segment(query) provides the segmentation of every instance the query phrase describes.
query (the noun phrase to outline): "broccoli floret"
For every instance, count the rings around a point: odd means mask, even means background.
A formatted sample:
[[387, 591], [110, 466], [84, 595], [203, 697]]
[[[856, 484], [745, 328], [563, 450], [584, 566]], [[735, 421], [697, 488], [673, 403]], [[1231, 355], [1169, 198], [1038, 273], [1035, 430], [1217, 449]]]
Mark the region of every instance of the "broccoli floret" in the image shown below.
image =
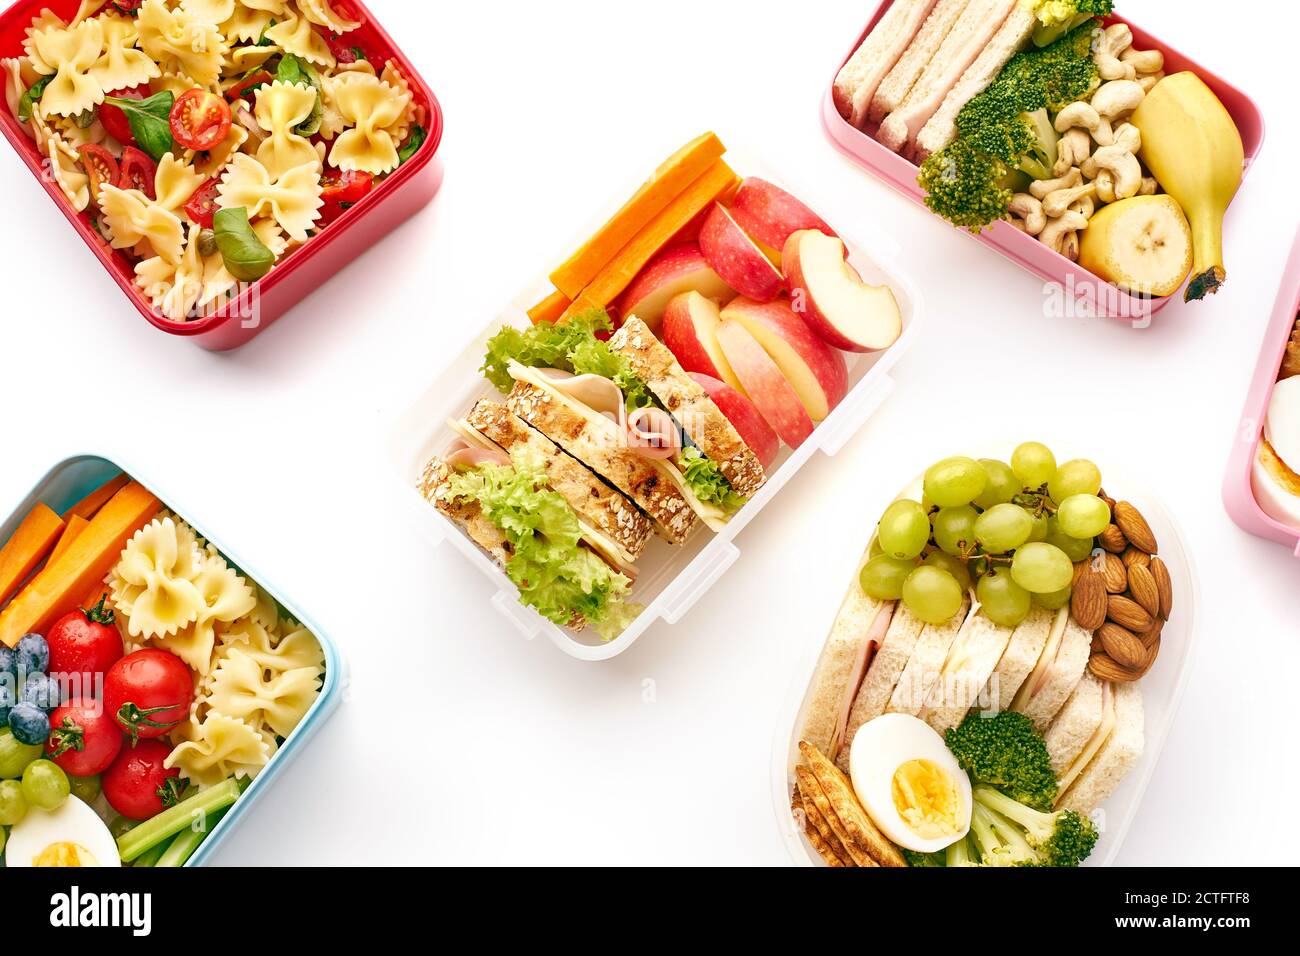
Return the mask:
[[1023, 714], [1011, 711], [1004, 711], [990, 717], [975, 713], [967, 717], [960, 726], [947, 731], [946, 744], [961, 766], [976, 782], [999, 788], [1017, 801], [1039, 810], [1050, 811], [1057, 796], [1057, 783], [1045, 743], [1030, 719]]
[[989, 787], [979, 786], [974, 789], [975, 804], [991, 812], [1008, 823], [1023, 830], [1023, 837], [1038, 855], [1039, 865], [1055, 867], [1077, 867], [1090, 855], [1098, 839], [1098, 834], [1092, 822], [1071, 809], [1045, 813], [1027, 806]]
[[1007, 217], [1013, 192], [1000, 183], [1009, 171], [1005, 164], [993, 157], [975, 149], [961, 137], [929, 157], [921, 166], [918, 183], [927, 192], [926, 203], [931, 210], [956, 225], [978, 232], [991, 223]]
[[989, 810], [980, 803], [975, 803], [972, 808], [971, 835], [983, 866], [996, 867], [1029, 866], [1040, 865], [1042, 858], [1026, 837], [1024, 832], [1005, 818]]
[[946, 855], [944, 851], [940, 851], [929, 853], [924, 853], [903, 849], [902, 853], [909, 867], [920, 867], [925, 868], [946, 866]]
[[1113, 10], [1113, 0], [1030, 0], [1039, 22], [1032, 37], [1038, 47], [1046, 46], [1087, 19], [1108, 16]]
[[963, 838], [948, 847], [945, 852], [945, 866], [950, 867], [973, 867], [979, 865], [971, 851], [969, 838]]

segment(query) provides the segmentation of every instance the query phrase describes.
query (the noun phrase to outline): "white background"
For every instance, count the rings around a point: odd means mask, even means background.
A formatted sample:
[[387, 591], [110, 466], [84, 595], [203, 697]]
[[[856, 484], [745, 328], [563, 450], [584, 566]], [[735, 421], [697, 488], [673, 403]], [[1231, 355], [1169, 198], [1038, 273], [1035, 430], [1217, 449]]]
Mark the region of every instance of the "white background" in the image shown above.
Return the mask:
[[[1232, 526], [1219, 500], [1224, 467], [1297, 219], [1294, 36], [1300, 17], [1290, 3], [1227, 6], [1210, 0], [1147, 0], [1120, 4], [1137, 22], [1254, 95], [1270, 124], [1266, 146], [1227, 219], [1227, 288], [1203, 304], [1170, 307], [1144, 332], [1104, 320], [1045, 319], [1040, 282], [895, 194], [835, 152], [819, 127], [820, 96], [872, 6], [863, 2], [458, 3], [453, 21], [439, 4], [373, 0], [373, 8], [432, 85], [446, 110], [445, 187], [434, 204], [241, 352], [217, 356], [156, 332], [138, 317], [9, 148], [0, 148], [6, 226], [0, 238], [7, 299], [0, 376], [4, 429], [0, 503], [18, 500], [58, 457], [89, 449], [119, 456], [316, 617], [352, 662], [351, 698], [217, 854], [218, 864], [783, 864], [770, 787], [772, 739], [808, 645], [820, 643], [871, 528], [890, 495], [931, 461], [989, 438], [1044, 439], [1062, 455], [1113, 463], [1162, 491], [1184, 528], [1202, 579], [1199, 645], [1188, 693], [1120, 861], [1129, 865], [1275, 863], [1296, 843], [1288, 812], [1299, 785], [1294, 744], [1300, 561]], [[679, 144], [709, 127], [782, 173], [849, 234], [892, 236], [926, 300], [925, 328], [898, 370], [899, 392], [835, 460], [817, 456], [739, 540], [743, 557], [679, 626], [658, 625], [615, 662], [584, 666], [543, 641], [524, 643], [488, 604], [489, 585], [451, 549], [431, 550], [402, 522], [381, 445], [396, 416], [510, 296], [569, 252], [564, 243]]]

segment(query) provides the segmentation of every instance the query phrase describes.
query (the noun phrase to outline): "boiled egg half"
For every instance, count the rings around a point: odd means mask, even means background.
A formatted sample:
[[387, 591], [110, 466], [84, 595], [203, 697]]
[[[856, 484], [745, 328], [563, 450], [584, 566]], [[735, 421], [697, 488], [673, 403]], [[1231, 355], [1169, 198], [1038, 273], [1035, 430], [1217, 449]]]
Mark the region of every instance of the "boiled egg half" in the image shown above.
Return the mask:
[[53, 811], [45, 811], [34, 808], [11, 830], [5, 849], [6, 867], [116, 867], [121, 865], [117, 844], [108, 828], [92, 808], [71, 795], [61, 807]]
[[970, 826], [972, 799], [970, 782], [938, 733], [922, 720], [906, 714], [885, 714], [865, 724], [854, 737], [850, 752], [850, 766], [853, 788], [872, 821], [891, 841], [907, 849], [927, 853], [941, 850], [965, 836]]

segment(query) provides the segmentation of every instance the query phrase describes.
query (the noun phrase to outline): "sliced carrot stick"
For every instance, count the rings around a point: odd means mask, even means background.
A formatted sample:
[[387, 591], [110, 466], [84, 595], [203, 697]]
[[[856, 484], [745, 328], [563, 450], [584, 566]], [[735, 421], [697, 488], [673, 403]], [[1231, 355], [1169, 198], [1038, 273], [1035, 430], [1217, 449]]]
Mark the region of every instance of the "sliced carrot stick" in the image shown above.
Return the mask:
[[527, 311], [532, 324], [553, 323], [559, 320], [571, 304], [571, 300], [561, 292], [557, 290]]
[[88, 520], [77, 515], [73, 515], [69, 518], [62, 534], [50, 555], [49, 561], [54, 563], [67, 550], [80, 534], [89, 524]]
[[54, 548], [64, 530], [65, 525], [62, 519], [45, 504], [37, 504], [23, 520], [10, 539], [0, 550], [0, 606], [13, 595]]
[[120, 474], [98, 488], [67, 511], [64, 515], [65, 520], [77, 516], [89, 520], [131, 480], [127, 474]]

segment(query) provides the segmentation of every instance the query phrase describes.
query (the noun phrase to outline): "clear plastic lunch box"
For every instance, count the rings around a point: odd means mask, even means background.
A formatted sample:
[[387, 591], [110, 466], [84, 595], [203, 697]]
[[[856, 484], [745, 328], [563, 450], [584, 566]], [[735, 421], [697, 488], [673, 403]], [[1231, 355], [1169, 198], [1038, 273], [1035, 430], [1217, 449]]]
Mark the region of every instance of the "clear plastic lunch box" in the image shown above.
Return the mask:
[[[0, 106], [0, 129], [47, 192], [142, 316], [162, 332], [188, 338], [207, 350], [222, 351], [238, 348], [260, 333], [431, 201], [442, 184], [443, 168], [436, 156], [443, 132], [442, 110], [432, 91], [409, 60], [360, 0], [349, 0], [363, 26], [347, 35], [374, 60], [395, 59], [428, 115], [428, 139], [418, 152], [325, 230], [279, 262], [272, 271], [217, 314], [186, 322], [173, 321], [157, 311], [134, 283], [133, 266], [124, 252], [112, 249], [90, 222], [88, 213], [75, 213], [52, 178], [43, 174], [44, 158], [7, 108]], [[0, 15], [0, 56], [20, 56], [26, 29], [41, 10], [50, 9], [67, 21], [77, 13], [79, 0], [20, 0]]]
[[[528, 640], [543, 634], [572, 657], [590, 661], [606, 660], [624, 652], [659, 619], [675, 625], [741, 555], [736, 539], [815, 453], [834, 456], [893, 392], [892, 368], [913, 339], [923, 307], [918, 288], [895, 263], [896, 248], [883, 234], [859, 240], [839, 230], [850, 251], [850, 260], [869, 284], [888, 283], [895, 292], [905, 328], [898, 342], [884, 352], [859, 355], [844, 353], [849, 367], [849, 391], [843, 401], [798, 450], [783, 448], [764, 486], [717, 535], [702, 527], [684, 545], [674, 548], [655, 538], [638, 561], [638, 576], [631, 598], [646, 607], [619, 638], [606, 643], [593, 633], [574, 633], [557, 626], [518, 602], [518, 592], [500, 567], [414, 489], [430, 457], [443, 451], [455, 436], [445, 420], [464, 416], [480, 398], [503, 398], [479, 373], [487, 340], [503, 325], [528, 326], [526, 310], [553, 290], [544, 275], [502, 310], [401, 416], [389, 441], [389, 457], [402, 486], [400, 495], [411, 521], [434, 546], [450, 542], [489, 579], [490, 588], [483, 597]], [[787, 189], [839, 229], [834, 203], [786, 177], [772, 174], [739, 150], [729, 149], [724, 159], [741, 176], [760, 176]], [[571, 244], [575, 248], [606, 221], [602, 218]], [[604, 211], [611, 216], [622, 203], [622, 198]], [[630, 182], [626, 196], [642, 183]]]
[[325, 672], [320, 692], [314, 705], [261, 772], [203, 842], [186, 865], [201, 866], [209, 859], [255, 804], [339, 706], [346, 681], [345, 665], [334, 642], [323, 630], [220, 539], [191, 518], [191, 512], [161, 489], [150, 484], [141, 473], [122, 466], [107, 457], [91, 454], [82, 454], [60, 461], [42, 478], [0, 526], [0, 544], [10, 538], [28, 512], [38, 503], [43, 503], [60, 514], [117, 474], [124, 472], [141, 481], [173, 511], [193, 527], [246, 576], [277, 601], [288, 615], [309, 629], [318, 639], [325, 658]]
[[1255, 376], [1252, 381], [1229, 463], [1223, 493], [1226, 507], [1233, 520], [1243, 529], [1255, 535], [1284, 544], [1300, 558], [1300, 528], [1278, 520], [1265, 513], [1258, 503], [1253, 489], [1252, 474], [1273, 389], [1276, 384], [1283, 357], [1300, 309], [1300, 230], [1298, 230], [1287, 264], [1265, 337]]
[[[1143, 756], [1093, 818], [1102, 833], [1087, 866], [1112, 865], [1136, 816], [1179, 707], [1191, 673], [1198, 590], [1197, 576], [1179, 525], [1149, 489], [1100, 461], [1108, 492], [1133, 503], [1147, 519], [1161, 548], [1159, 555], [1168, 566], [1175, 593], [1174, 610], [1162, 634], [1161, 652], [1151, 671], [1141, 681], [1145, 718], [1145, 747]], [[798, 668], [773, 738], [771, 786], [778, 827], [794, 864], [804, 866], [826, 866], [794, 822], [790, 806], [795, 767], [800, 761], [799, 730], [811, 690], [810, 682], [825, 644], [823, 639], [811, 644]], [[1009, 453], [1015, 441], [1003, 444], [989, 444], [971, 455]], [[823, 633], [828, 633], [839, 607], [826, 608]], [[843, 569], [846, 588], [855, 583], [859, 566]], [[880, 502], [876, 513], [882, 513], [888, 502]]]
[[[1095, 308], [1098, 314], [1127, 320], [1149, 316], [1165, 308], [1175, 296], [1146, 299], [1124, 292], [1002, 220], [979, 234], [966, 233], [1047, 282], [1059, 284], [1069, 294]], [[924, 205], [925, 193], [917, 183], [918, 166], [875, 140], [873, 126], [866, 131], [859, 130], [839, 115], [828, 83], [822, 102], [823, 125], [830, 139], [845, 154], [929, 212]], [[1123, 17], [1105, 17], [1105, 23], [1121, 22], [1130, 25], [1138, 49], [1160, 49], [1165, 55], [1167, 73], [1192, 70], [1215, 92], [1235, 121], [1243, 141], [1246, 172], [1258, 156], [1264, 139], [1264, 122], [1259, 108], [1249, 96]], [[895, 0], [883, 0], [869, 19], [864, 30], [836, 67], [837, 74]]]

